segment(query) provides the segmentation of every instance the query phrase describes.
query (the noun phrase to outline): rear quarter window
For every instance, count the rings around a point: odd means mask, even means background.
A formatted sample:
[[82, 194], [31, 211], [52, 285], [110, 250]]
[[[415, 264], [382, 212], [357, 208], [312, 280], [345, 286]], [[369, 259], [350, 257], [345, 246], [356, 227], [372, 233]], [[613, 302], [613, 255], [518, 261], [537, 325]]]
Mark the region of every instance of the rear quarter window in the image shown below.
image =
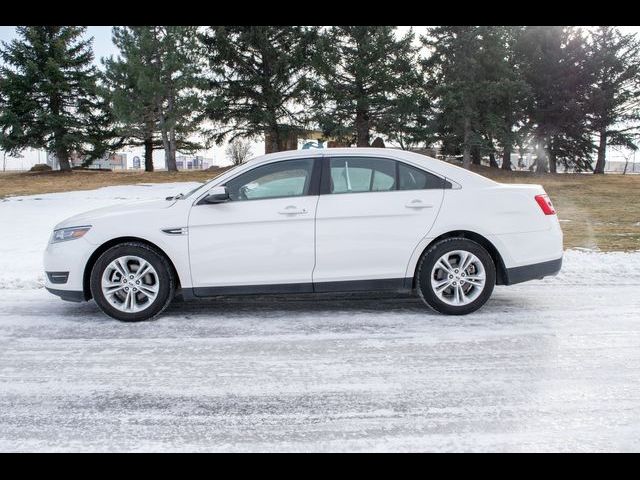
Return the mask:
[[[399, 163], [398, 172], [398, 180], [399, 190], [441, 189], [447, 188], [451, 188], [451, 183], [446, 181], [442, 178], [420, 169], [401, 163]], [[450, 185], [447, 187], [446, 184]]]

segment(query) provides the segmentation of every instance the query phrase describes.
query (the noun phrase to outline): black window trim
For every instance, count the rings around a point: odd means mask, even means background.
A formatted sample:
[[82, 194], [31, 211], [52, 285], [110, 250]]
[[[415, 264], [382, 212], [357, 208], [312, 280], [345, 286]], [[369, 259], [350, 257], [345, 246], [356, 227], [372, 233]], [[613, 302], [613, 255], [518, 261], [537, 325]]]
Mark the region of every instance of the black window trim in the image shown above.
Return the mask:
[[[435, 190], [439, 189], [425, 189], [399, 190], [399, 168], [401, 164], [424, 171], [442, 180], [443, 184], [442, 190], [454, 188], [452, 182], [444, 176], [431, 171], [403, 161], [395, 158], [369, 155], [351, 155], [343, 154], [335, 155], [327, 154], [321, 157], [322, 163], [322, 171], [319, 186], [319, 195], [342, 195], [348, 193], [352, 194], [373, 193], [387, 193], [395, 191]], [[381, 191], [348, 192], [344, 192], [336, 194], [330, 192], [330, 163], [331, 159], [338, 159], [340, 158], [370, 158], [386, 160], [395, 162], [395, 181], [393, 190]]]

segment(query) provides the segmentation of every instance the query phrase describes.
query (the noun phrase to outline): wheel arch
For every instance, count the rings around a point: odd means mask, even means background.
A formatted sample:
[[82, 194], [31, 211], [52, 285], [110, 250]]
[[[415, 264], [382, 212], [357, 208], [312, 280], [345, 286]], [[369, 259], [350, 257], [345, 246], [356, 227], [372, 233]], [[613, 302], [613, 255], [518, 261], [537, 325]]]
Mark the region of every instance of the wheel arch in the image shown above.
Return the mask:
[[176, 291], [181, 287], [180, 279], [173, 261], [169, 255], [161, 248], [157, 245], [143, 238], [131, 236], [113, 238], [105, 242], [95, 249], [89, 258], [85, 266], [83, 274], [83, 293], [86, 301], [92, 298], [90, 287], [91, 272], [98, 258], [107, 250], [117, 245], [130, 242], [135, 242], [144, 244], [155, 250], [167, 259], [171, 267], [171, 272], [176, 282]]
[[[454, 230], [442, 234], [430, 241], [428, 245], [423, 249], [418, 258], [422, 258], [425, 252], [429, 250], [435, 243], [448, 238], [464, 238], [476, 242], [485, 248], [492, 258], [496, 267], [496, 285], [503, 285], [507, 283], [507, 270], [502, 257], [495, 245], [484, 236], [475, 232], [467, 230]], [[416, 264], [413, 276], [413, 282], [412, 287], [415, 288], [416, 276], [417, 270], [420, 264], [419, 260]]]

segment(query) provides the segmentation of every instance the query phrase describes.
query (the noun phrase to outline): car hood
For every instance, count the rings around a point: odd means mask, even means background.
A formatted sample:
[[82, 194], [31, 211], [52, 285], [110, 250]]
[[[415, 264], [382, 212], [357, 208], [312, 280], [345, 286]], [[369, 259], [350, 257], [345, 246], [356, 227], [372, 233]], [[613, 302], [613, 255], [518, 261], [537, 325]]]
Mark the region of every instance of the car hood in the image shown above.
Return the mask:
[[117, 216], [130, 215], [138, 216], [142, 214], [146, 215], [155, 212], [164, 210], [175, 204], [176, 200], [148, 200], [144, 201], [138, 201], [125, 203], [91, 210], [73, 216], [68, 218], [56, 225], [56, 229], [65, 227], [91, 225], [95, 222]]

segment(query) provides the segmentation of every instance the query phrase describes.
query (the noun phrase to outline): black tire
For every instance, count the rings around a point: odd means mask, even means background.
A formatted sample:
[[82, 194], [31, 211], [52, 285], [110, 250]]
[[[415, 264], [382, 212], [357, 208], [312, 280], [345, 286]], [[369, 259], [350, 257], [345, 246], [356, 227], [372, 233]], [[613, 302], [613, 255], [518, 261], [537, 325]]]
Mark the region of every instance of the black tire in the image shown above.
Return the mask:
[[[427, 306], [440, 313], [451, 315], [464, 315], [474, 312], [484, 305], [491, 295], [496, 281], [496, 271], [494, 262], [491, 256], [483, 246], [469, 239], [458, 237], [442, 239], [430, 247], [422, 256], [418, 263], [415, 282], [418, 295]], [[431, 282], [431, 275], [435, 264], [445, 253], [462, 250], [472, 253], [479, 259], [485, 271], [485, 283], [483, 289], [477, 298], [468, 304], [457, 306], [446, 303], [439, 298], [434, 291]]]
[[[126, 242], [112, 247], [104, 252], [98, 259], [93, 266], [90, 278], [90, 287], [93, 298], [101, 310], [111, 317], [121, 321], [132, 322], [149, 320], [160, 314], [170, 303], [174, 296], [176, 283], [171, 265], [166, 257], [155, 249], [143, 243], [135, 242]], [[124, 312], [112, 306], [102, 292], [101, 283], [103, 272], [113, 260], [126, 255], [133, 255], [141, 258], [150, 263], [157, 273], [159, 286], [156, 298], [145, 308], [138, 312]]]

